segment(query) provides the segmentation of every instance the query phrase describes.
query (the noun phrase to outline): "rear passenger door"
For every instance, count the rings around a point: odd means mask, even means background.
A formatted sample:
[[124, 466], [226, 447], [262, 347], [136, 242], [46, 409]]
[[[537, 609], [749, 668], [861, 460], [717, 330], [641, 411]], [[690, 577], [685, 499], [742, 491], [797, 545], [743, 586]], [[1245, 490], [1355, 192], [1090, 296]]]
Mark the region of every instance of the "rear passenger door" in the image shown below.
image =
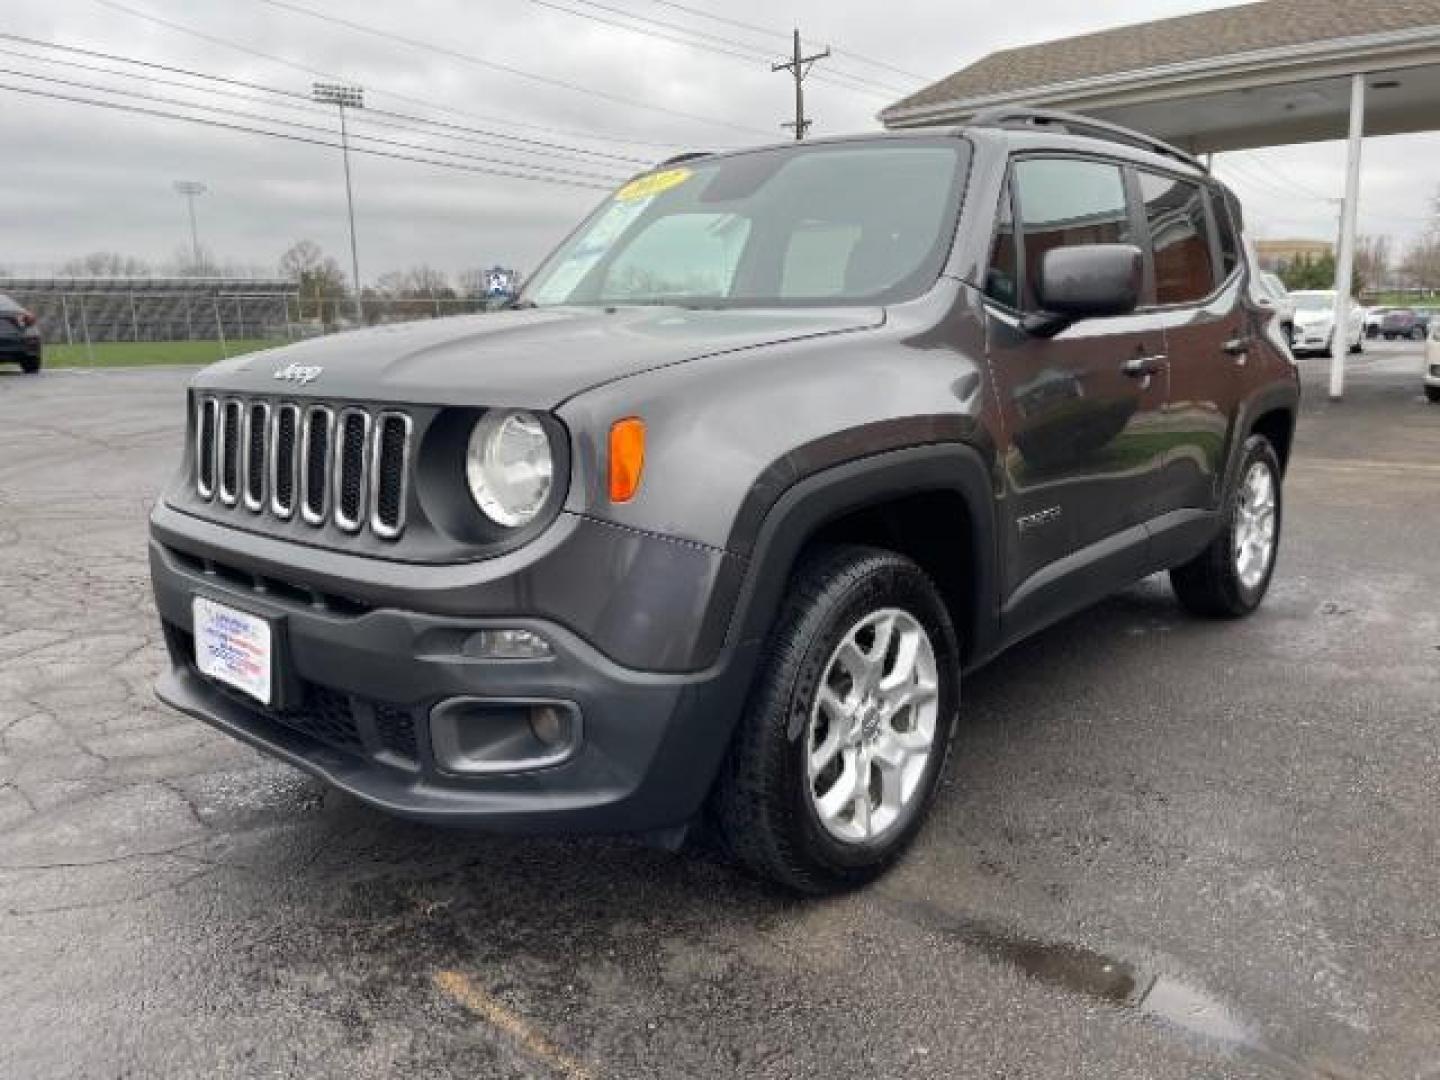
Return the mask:
[[[1017, 609], [1006, 617], [1020, 624], [1043, 620], [1047, 609], [1075, 606], [1075, 588], [1090, 590], [1095, 598], [1144, 572], [1144, 522], [1154, 513], [1160, 460], [1152, 434], [1166, 400], [1163, 332], [1148, 314], [1082, 320], [1052, 338], [1026, 332], [1024, 314], [1035, 311], [1040, 257], [1055, 248], [1100, 243], [1142, 244], [1140, 220], [1122, 164], [1083, 156], [1025, 156], [1013, 160], [1008, 183], [1014, 206], [1003, 201], [986, 283], [989, 356], [1005, 442], [1001, 458], [1006, 490], [1004, 517], [1006, 589]], [[1133, 361], [1146, 361], [1151, 374], [1139, 374]]]
[[1165, 442], [1155, 509], [1156, 558], [1164, 557], [1166, 543], [1205, 529], [1203, 514], [1217, 505], [1244, 369], [1248, 311], [1242, 293], [1244, 286], [1237, 236], [1224, 202], [1212, 198], [1210, 186], [1188, 177], [1137, 167], [1134, 171], [1135, 192], [1143, 208], [1153, 282], [1152, 324], [1163, 330], [1170, 377], [1169, 402], [1155, 429]]

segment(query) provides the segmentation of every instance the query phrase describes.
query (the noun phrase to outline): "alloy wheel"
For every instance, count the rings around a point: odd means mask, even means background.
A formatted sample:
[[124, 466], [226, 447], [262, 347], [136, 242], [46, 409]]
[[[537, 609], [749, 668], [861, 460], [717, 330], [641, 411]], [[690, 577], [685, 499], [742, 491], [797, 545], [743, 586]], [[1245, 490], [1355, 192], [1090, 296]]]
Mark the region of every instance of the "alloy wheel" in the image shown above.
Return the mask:
[[868, 613], [848, 630], [826, 664], [811, 710], [806, 741], [808, 794], [822, 826], [833, 837], [847, 843], [871, 842], [897, 826], [918, 794], [936, 744], [939, 701], [936, 651], [928, 633], [913, 615], [896, 607]]

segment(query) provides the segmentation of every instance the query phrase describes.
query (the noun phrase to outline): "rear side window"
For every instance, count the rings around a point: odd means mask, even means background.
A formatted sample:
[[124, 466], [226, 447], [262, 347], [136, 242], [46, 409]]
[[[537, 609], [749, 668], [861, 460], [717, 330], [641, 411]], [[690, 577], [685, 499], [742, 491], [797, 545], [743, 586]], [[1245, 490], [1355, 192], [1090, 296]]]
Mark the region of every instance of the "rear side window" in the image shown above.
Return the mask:
[[1093, 244], [1134, 243], [1120, 166], [1077, 159], [1026, 159], [1017, 162], [1014, 172], [1024, 250], [1027, 304], [1033, 307], [1041, 260], [1045, 253], [1056, 248]]
[[1171, 305], [1197, 302], [1210, 294], [1216, 285], [1203, 192], [1199, 184], [1141, 171], [1139, 181], [1154, 255], [1156, 300], [1159, 305]]

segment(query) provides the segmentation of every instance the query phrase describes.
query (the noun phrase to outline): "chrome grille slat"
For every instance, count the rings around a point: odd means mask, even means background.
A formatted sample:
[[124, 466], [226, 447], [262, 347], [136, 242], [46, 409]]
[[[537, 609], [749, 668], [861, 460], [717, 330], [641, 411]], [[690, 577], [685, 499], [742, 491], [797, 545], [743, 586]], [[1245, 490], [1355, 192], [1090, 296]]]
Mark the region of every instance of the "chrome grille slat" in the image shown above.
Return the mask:
[[297, 460], [299, 441], [300, 409], [295, 404], [286, 402], [275, 409], [271, 442], [270, 471], [271, 511], [280, 520], [289, 520], [294, 515], [297, 484]]
[[198, 401], [196, 428], [196, 476], [197, 492], [201, 499], [208, 501], [213, 498], [215, 485], [218, 414], [218, 401], [211, 396]]
[[366, 498], [366, 475], [371, 421], [368, 413], [356, 408], [347, 408], [341, 412], [335, 428], [333, 457], [334, 463], [333, 497], [335, 522], [342, 530], [352, 533], [358, 532], [364, 522]]
[[307, 409], [303, 423], [301, 454], [301, 511], [303, 520], [313, 526], [323, 525], [328, 515], [330, 495], [329, 484], [333, 446], [332, 434], [334, 415], [331, 409], [323, 405], [313, 405]]
[[296, 517], [317, 529], [330, 525], [351, 536], [366, 531], [383, 540], [394, 541], [406, 530], [414, 422], [407, 412], [354, 405], [302, 404], [265, 397], [245, 398], [205, 394], [197, 397], [194, 430], [195, 492], [201, 500], [288, 522]]
[[243, 407], [239, 399], [226, 399], [220, 407], [218, 486], [219, 499], [225, 506], [234, 506], [238, 502], [240, 475], [240, 449], [243, 424]]
[[370, 470], [371, 529], [378, 536], [386, 540], [398, 537], [404, 528], [408, 495], [409, 461], [412, 426], [411, 418], [406, 414], [394, 412], [382, 412], [376, 422], [376, 432], [372, 440], [372, 460]]
[[243, 502], [247, 510], [257, 514], [264, 509], [267, 478], [266, 470], [270, 438], [270, 405], [263, 401], [251, 401], [246, 404], [244, 410], [245, 419], [242, 486]]

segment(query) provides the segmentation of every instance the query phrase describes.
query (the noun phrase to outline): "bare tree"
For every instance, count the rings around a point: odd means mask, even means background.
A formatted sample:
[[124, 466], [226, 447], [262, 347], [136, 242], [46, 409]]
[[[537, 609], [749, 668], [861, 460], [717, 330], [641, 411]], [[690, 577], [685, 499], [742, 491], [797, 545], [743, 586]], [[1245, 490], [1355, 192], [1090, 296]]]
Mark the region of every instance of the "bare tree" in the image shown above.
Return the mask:
[[1381, 289], [1390, 281], [1391, 272], [1390, 238], [1386, 236], [1367, 236], [1357, 237], [1354, 268], [1356, 296], [1368, 290]]
[[1440, 288], [1440, 229], [1432, 229], [1428, 235], [1413, 242], [1407, 251], [1401, 266], [1401, 272], [1408, 285], [1431, 290]]
[[151, 267], [143, 260], [113, 252], [99, 251], [68, 260], [60, 266], [60, 275], [68, 277], [148, 277], [151, 273]]
[[336, 258], [327, 255], [314, 241], [306, 239], [294, 243], [279, 259], [279, 271], [281, 276], [296, 283], [300, 294], [301, 318], [315, 318], [327, 324], [333, 323], [338, 317], [339, 304], [349, 295], [347, 280]]

